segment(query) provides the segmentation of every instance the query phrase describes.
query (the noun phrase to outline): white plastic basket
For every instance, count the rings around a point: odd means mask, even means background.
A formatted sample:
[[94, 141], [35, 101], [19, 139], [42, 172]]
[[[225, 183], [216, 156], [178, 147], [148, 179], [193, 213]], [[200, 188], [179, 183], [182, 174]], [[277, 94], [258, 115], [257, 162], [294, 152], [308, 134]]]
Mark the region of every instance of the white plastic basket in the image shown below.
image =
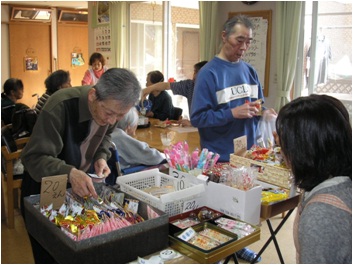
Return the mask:
[[[117, 178], [117, 182], [120, 186], [121, 191], [125, 192], [148, 204], [157, 208], [172, 216], [182, 213], [185, 208], [184, 203], [203, 196], [205, 191], [205, 188], [203, 184], [195, 184], [179, 179], [170, 176], [160, 172], [158, 169], [151, 169], [123, 176]], [[151, 187], [159, 187], [165, 185], [173, 185], [176, 191], [162, 195], [158, 198], [142, 190]]]

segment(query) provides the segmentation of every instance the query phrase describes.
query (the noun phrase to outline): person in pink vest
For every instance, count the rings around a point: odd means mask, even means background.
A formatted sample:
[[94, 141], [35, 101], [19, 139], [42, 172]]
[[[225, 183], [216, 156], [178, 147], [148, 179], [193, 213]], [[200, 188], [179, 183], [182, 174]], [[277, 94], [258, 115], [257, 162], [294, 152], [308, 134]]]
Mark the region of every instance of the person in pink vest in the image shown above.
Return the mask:
[[99, 53], [93, 53], [90, 58], [89, 61], [89, 65], [92, 67], [85, 72], [82, 82], [82, 85], [95, 85], [104, 72], [108, 69], [105, 65], [105, 59], [103, 55]]

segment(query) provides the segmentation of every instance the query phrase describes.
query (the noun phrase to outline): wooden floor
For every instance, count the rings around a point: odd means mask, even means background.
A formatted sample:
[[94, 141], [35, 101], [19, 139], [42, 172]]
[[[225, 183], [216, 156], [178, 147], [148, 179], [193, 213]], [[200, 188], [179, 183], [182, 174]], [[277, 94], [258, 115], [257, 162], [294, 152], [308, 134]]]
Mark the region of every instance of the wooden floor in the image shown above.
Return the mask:
[[[15, 213], [15, 229], [7, 229], [6, 221], [2, 215], [1, 230], [1, 264], [30, 264], [34, 263], [31, 247], [23, 219], [18, 209]], [[296, 263], [295, 256], [295, 250], [292, 233], [293, 229], [293, 222], [296, 210], [295, 210], [284, 225], [277, 235], [277, 239], [282, 252], [285, 263], [293, 264]], [[261, 264], [280, 264], [280, 261], [273, 243], [271, 243], [263, 254]], [[254, 251], [258, 252], [270, 236], [269, 230], [267, 226], [266, 222], [262, 222], [261, 229], [261, 239], [248, 247]], [[281, 214], [270, 219], [274, 230], [282, 219]], [[240, 259], [238, 263], [247, 263], [241, 260]]]

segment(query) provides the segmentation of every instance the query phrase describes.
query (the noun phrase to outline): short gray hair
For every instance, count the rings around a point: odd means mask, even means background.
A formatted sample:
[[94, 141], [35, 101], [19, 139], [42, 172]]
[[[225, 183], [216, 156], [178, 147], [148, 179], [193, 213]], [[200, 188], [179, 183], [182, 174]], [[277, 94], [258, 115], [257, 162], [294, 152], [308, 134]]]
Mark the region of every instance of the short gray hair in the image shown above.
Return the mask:
[[109, 99], [113, 99], [118, 101], [122, 103], [124, 107], [136, 105], [139, 99], [141, 91], [141, 86], [134, 73], [127, 69], [121, 68], [110, 68], [103, 74], [94, 87], [96, 90], [97, 100], [101, 101]]
[[119, 128], [123, 130], [126, 130], [128, 126], [134, 127], [135, 126], [138, 124], [138, 120], [139, 116], [137, 110], [134, 105], [134, 107], [131, 108], [117, 124], [117, 128]]
[[251, 29], [253, 30], [254, 28], [252, 21], [248, 18], [250, 17], [241, 14], [239, 15], [237, 15], [227, 20], [223, 26], [223, 31], [225, 31], [227, 38], [232, 33], [235, 25], [238, 24], [244, 25], [246, 28]]

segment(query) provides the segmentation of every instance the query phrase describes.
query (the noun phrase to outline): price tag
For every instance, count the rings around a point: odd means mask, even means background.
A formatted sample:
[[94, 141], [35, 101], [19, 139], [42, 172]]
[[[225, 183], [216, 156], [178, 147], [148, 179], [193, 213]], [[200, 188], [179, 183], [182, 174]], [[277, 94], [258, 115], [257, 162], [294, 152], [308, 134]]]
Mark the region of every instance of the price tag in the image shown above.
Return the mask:
[[63, 203], [64, 203], [65, 199], [67, 183], [68, 176], [66, 175], [58, 175], [54, 176], [44, 177], [42, 179], [41, 189], [40, 200], [40, 207], [47, 206], [51, 204], [53, 204], [53, 208], [56, 209], [60, 208]]
[[244, 136], [243, 136], [233, 139], [234, 149], [234, 154], [240, 156], [244, 156], [247, 150], [247, 139], [246, 135]]
[[198, 197], [200, 198], [195, 198], [191, 200], [187, 201], [184, 202], [183, 207], [183, 212], [187, 212], [199, 208], [204, 205], [204, 202], [203, 197]]
[[192, 228], [190, 228], [192, 227], [188, 228], [183, 232], [179, 235], [177, 236], [180, 238], [185, 241], [188, 241], [196, 235], [196, 231]]

